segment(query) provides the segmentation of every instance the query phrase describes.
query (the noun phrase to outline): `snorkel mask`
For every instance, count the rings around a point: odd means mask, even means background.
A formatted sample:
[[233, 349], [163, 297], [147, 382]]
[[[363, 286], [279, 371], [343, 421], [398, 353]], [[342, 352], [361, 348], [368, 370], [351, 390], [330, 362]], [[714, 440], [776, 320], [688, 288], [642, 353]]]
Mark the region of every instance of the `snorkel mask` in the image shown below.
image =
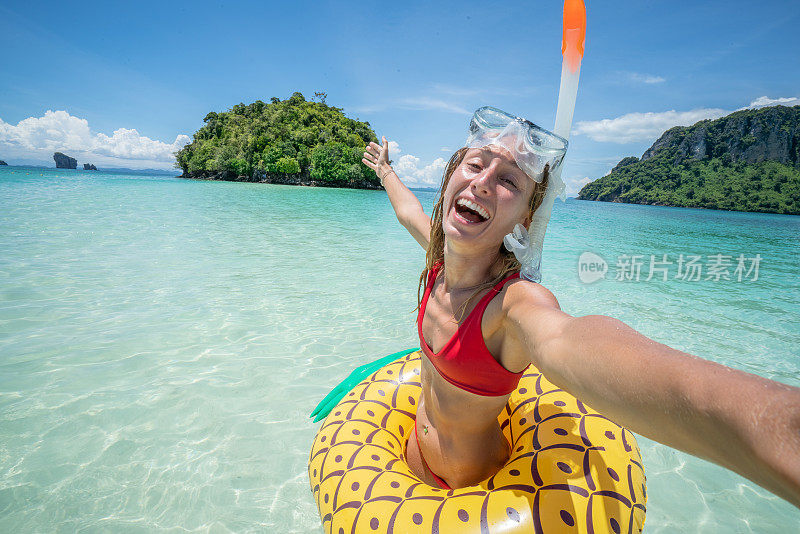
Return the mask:
[[513, 116], [496, 108], [485, 106], [475, 111], [469, 125], [470, 134], [465, 145], [469, 148], [481, 148], [492, 145], [503, 148], [512, 154], [518, 167], [537, 183], [541, 183], [546, 167], [552, 173], [563, 161], [568, 145], [567, 140], [534, 124], [528, 120]]
[[550, 216], [553, 202], [556, 197], [565, 200], [565, 185], [560, 176], [560, 170], [569, 142], [562, 137], [542, 128], [527, 120], [516, 117], [492, 107], [482, 107], [475, 111], [469, 126], [470, 133], [465, 144], [467, 148], [481, 148], [492, 145], [505, 149], [513, 156], [518, 167], [529, 177], [537, 183], [541, 183], [545, 172], [548, 172], [548, 184], [542, 203], [534, 212], [531, 223], [528, 229], [519, 224], [504, 239], [505, 248], [514, 253], [521, 264], [520, 276], [526, 279], [537, 283], [541, 281], [540, 267], [544, 235]]

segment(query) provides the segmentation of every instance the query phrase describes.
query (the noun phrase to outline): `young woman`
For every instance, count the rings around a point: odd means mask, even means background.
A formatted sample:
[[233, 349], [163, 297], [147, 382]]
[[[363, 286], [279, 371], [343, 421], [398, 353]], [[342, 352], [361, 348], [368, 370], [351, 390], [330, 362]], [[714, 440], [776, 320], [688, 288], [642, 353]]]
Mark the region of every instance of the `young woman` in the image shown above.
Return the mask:
[[553, 383], [634, 432], [731, 469], [800, 507], [800, 390], [684, 353], [649, 339], [618, 320], [605, 316], [574, 317], [562, 311], [555, 296], [527, 273], [536, 272], [539, 264], [525, 265], [504, 247], [504, 239], [518, 224], [526, 228], [542, 222], [536, 213], [546, 195], [553, 192], [551, 173], [560, 163], [567, 145], [553, 146], [553, 135], [521, 119], [485, 130], [474, 116], [467, 145], [454, 154], [446, 167], [439, 198], [429, 219], [417, 198], [391, 169], [387, 142], [369, 144], [362, 161], [378, 174], [399, 220], [426, 251], [426, 265], [420, 279], [421, 290], [418, 324], [423, 360], [416, 432], [407, 445], [407, 460], [413, 471], [430, 485], [455, 488], [475, 484], [496, 473], [509, 457], [508, 445], [496, 421], [525, 368], [532, 363]]

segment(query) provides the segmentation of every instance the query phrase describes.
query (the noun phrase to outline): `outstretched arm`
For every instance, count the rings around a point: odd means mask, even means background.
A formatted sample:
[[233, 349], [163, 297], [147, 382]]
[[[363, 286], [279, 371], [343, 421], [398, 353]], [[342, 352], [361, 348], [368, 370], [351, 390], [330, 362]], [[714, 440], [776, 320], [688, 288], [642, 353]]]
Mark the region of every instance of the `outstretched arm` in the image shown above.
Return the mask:
[[549, 380], [588, 404], [611, 419], [635, 432], [670, 446], [711, 461], [736, 472], [800, 507], [800, 389], [717, 364], [674, 349], [647, 338], [620, 321], [606, 316], [573, 317], [561, 311], [551, 293], [538, 285], [517, 283], [508, 289], [507, 333], [526, 352], [530, 360]]
[[371, 141], [367, 147], [361, 162], [375, 171], [387, 193], [398, 220], [411, 234], [423, 248], [427, 250], [430, 238], [430, 219], [424, 212], [421, 204], [417, 198], [402, 182], [389, 164], [388, 143], [385, 137], [382, 137], [382, 146]]

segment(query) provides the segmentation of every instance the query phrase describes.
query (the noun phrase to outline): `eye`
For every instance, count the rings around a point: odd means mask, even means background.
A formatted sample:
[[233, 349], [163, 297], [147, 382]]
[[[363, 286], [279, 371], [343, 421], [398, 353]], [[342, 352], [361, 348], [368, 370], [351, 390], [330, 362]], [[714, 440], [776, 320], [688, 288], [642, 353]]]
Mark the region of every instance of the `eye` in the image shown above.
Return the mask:
[[505, 176], [500, 178], [502, 179], [501, 180], [505, 182], [516, 189], [517, 189], [517, 187], [513, 179]]
[[477, 163], [473, 163], [468, 163], [467, 166], [472, 170], [476, 172], [480, 172], [482, 169], [482, 167]]

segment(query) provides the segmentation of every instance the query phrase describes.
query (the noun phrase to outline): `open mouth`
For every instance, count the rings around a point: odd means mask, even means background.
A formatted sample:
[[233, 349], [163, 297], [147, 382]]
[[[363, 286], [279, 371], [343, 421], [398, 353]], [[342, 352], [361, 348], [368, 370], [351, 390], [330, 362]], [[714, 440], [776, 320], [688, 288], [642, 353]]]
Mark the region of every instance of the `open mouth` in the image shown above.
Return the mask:
[[490, 217], [486, 210], [472, 201], [465, 199], [459, 199], [456, 201], [455, 208], [456, 214], [462, 219], [470, 223], [481, 223], [487, 221]]

